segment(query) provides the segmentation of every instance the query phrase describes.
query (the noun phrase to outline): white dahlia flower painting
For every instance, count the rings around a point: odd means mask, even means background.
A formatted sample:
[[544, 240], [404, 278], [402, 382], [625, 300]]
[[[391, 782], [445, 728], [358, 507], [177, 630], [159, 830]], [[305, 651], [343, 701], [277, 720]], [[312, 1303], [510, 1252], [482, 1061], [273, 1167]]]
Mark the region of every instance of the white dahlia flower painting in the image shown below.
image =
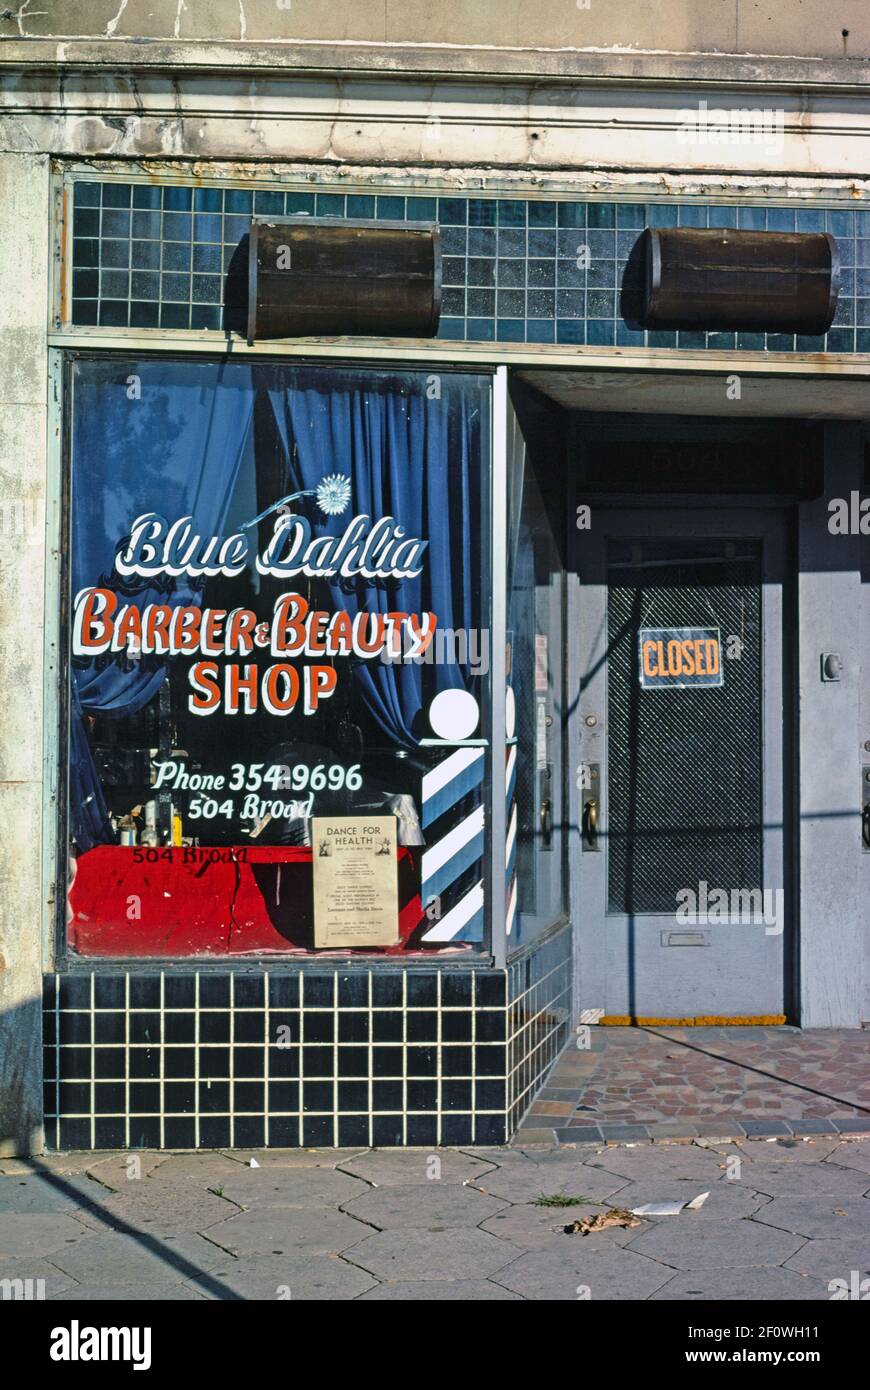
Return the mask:
[[349, 477], [339, 473], [334, 473], [321, 479], [315, 490], [316, 500], [319, 509], [325, 514], [329, 516], [339, 515], [347, 509], [351, 499], [351, 486]]

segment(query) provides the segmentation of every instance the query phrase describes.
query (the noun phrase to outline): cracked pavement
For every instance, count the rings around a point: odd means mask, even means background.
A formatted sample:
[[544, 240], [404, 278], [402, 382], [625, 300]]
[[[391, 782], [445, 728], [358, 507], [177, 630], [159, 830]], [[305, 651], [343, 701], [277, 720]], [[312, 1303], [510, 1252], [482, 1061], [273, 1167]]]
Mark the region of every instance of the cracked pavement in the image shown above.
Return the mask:
[[[0, 1297], [17, 1296], [7, 1280], [41, 1280], [48, 1300], [549, 1300], [830, 1300], [829, 1281], [870, 1278], [870, 1139], [817, 1138], [483, 1149], [309, 1150], [187, 1153], [82, 1153], [0, 1162]], [[705, 1190], [710, 1194], [702, 1209], [581, 1235], [564, 1233], [567, 1223], [615, 1207], [691, 1199]], [[565, 1206], [538, 1204], [540, 1196], [584, 1199]]]

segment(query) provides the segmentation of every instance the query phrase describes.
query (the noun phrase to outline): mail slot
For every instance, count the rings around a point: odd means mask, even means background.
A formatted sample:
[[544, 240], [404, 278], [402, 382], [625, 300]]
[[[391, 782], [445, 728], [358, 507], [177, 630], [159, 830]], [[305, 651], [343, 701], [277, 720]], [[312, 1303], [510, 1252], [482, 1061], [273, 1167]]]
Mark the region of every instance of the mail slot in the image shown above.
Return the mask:
[[662, 947], [707, 947], [712, 944], [710, 932], [698, 930], [694, 931], [688, 930], [681, 931], [669, 930], [663, 930], [660, 934], [660, 942]]

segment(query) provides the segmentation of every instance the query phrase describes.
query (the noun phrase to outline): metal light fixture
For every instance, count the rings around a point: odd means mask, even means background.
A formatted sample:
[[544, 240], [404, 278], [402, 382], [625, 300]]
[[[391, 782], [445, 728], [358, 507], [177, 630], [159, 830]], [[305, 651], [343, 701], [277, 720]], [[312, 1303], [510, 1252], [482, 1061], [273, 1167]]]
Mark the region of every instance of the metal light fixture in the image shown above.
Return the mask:
[[432, 337], [438, 330], [441, 294], [441, 257], [439, 228], [427, 223], [366, 222], [302, 217], [281, 220], [263, 218], [252, 221], [249, 244], [247, 340], [313, 336], [347, 336]]
[[648, 228], [645, 233], [645, 282], [642, 326], [653, 329], [681, 329], [767, 332], [816, 336], [826, 332], [834, 319], [839, 291], [839, 255], [835, 239], [827, 233], [782, 233], [713, 228]]

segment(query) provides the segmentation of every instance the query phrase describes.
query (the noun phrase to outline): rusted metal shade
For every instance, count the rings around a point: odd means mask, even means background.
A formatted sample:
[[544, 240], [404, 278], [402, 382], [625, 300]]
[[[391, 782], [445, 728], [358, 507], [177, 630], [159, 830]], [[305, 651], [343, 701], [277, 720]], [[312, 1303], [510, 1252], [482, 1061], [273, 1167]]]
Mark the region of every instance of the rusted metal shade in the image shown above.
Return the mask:
[[283, 220], [255, 219], [251, 228], [249, 250], [248, 340], [312, 336], [345, 336], [432, 337], [438, 330], [441, 295], [441, 257], [439, 229], [432, 224], [363, 222], [303, 217]]
[[836, 310], [839, 287], [839, 255], [834, 237], [824, 233], [784, 233], [726, 229], [663, 228], [646, 230], [646, 263], [643, 326], [652, 329], [734, 330], [822, 335], [831, 325]]

